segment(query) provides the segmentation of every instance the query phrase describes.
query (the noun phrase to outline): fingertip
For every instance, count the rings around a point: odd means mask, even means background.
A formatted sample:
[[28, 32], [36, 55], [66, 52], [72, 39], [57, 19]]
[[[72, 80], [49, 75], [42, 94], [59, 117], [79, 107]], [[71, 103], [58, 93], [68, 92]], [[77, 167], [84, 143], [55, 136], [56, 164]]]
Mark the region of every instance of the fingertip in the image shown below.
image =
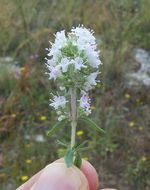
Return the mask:
[[99, 182], [98, 175], [96, 171], [96, 170], [89, 161], [83, 160], [82, 161], [81, 171], [83, 172], [87, 179], [89, 184], [90, 190], [97, 190], [97, 189], [99, 186]]
[[[90, 189], [91, 190], [97, 190], [99, 186], [99, 182], [98, 175], [95, 168], [93, 166], [90, 162], [83, 159], [82, 160], [82, 164], [80, 169], [83, 173], [88, 181]], [[64, 158], [61, 158], [55, 161], [57, 163], [62, 163], [66, 162], [64, 160]]]

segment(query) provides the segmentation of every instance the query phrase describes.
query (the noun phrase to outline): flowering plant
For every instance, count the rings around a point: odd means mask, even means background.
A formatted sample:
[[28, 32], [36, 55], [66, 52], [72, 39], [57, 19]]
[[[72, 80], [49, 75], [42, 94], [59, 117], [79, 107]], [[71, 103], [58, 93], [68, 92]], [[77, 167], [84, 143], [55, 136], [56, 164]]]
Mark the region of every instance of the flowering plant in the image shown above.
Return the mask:
[[[79, 153], [80, 149], [83, 145], [76, 145], [75, 143], [76, 129], [77, 123], [79, 119], [83, 120], [93, 128], [101, 132], [105, 132], [95, 124], [92, 120], [87, 117], [91, 112], [91, 100], [89, 97], [88, 92], [96, 86], [99, 81], [96, 79], [99, 73], [99, 65], [102, 64], [99, 58], [99, 52], [97, 49], [96, 39], [93, 35], [93, 31], [85, 28], [84, 26], [80, 26], [75, 28], [72, 28], [70, 32], [66, 34], [64, 30], [60, 31], [55, 34], [55, 39], [54, 43], [50, 43], [52, 46], [48, 49], [48, 55], [46, 59], [46, 64], [48, 71], [49, 79], [55, 81], [58, 87], [57, 95], [52, 94], [52, 98], [50, 100], [50, 105], [55, 109], [58, 116], [58, 121], [48, 133], [51, 134], [57, 130], [60, 126], [64, 124], [68, 121], [71, 123], [71, 145], [66, 154], [65, 159], [67, 166], [72, 166], [73, 162], [80, 167], [81, 163], [81, 159]], [[66, 145], [62, 141], [61, 144]]]

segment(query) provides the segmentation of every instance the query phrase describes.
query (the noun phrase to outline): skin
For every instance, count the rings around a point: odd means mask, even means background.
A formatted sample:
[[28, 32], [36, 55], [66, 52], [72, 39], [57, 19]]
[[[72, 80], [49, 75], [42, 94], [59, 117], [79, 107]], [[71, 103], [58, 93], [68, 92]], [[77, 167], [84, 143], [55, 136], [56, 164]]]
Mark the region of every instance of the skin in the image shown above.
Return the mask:
[[[62, 190], [97, 190], [99, 186], [98, 176], [96, 171], [95, 169], [88, 161], [82, 160], [82, 165], [80, 169], [74, 166], [67, 168], [63, 158], [62, 158], [48, 165], [47, 166], [32, 177], [25, 183], [16, 189], [17, 190], [55, 190], [53, 189]], [[102, 189], [105, 190], [116, 190], [114, 189]]]
[[[85, 161], [87, 160], [82, 159], [82, 165], [80, 169], [82, 171], [86, 177], [87, 178], [90, 190], [97, 190], [97, 189], [99, 186], [99, 182], [98, 175], [95, 169], [90, 163], [91, 162]], [[62, 158], [55, 161], [56, 162], [63, 162], [64, 164], [64, 159]]]

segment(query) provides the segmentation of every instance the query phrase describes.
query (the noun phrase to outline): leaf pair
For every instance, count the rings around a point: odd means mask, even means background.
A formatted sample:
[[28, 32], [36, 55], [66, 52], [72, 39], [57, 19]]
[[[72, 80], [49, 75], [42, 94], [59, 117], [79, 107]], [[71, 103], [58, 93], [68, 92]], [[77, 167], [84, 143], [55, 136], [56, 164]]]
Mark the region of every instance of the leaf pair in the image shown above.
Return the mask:
[[[65, 160], [67, 167], [71, 167], [73, 164], [80, 168], [80, 167], [82, 163], [82, 159], [79, 152], [89, 149], [91, 147], [83, 147], [83, 146], [87, 141], [84, 142], [79, 145], [76, 145], [71, 149], [68, 150], [65, 156]], [[101, 133], [105, 133], [105, 131], [101, 128], [93, 121], [90, 118], [86, 117], [82, 117], [79, 119], [83, 121], [87, 124], [93, 129]], [[53, 134], [57, 132], [60, 128], [60, 127], [65, 125], [67, 120], [65, 118], [64, 120], [57, 122], [47, 133], [48, 136]], [[57, 140], [58, 144], [59, 144], [67, 148], [70, 147], [67, 144], [61, 141]]]
[[[82, 117], [78, 120], [81, 120], [85, 122], [87, 124], [93, 129], [101, 133], [105, 133], [105, 131], [97, 125], [94, 121], [87, 117]], [[51, 128], [53, 129], [50, 129], [47, 133], [48, 137], [49, 136], [53, 134], [58, 131], [60, 127], [65, 125], [67, 120], [65, 119], [63, 120], [58, 122]]]
[[[84, 141], [84, 142], [78, 145], [76, 143], [76, 146], [75, 144], [73, 148], [68, 150], [65, 156], [65, 160], [67, 167], [71, 167], [73, 164], [79, 168], [80, 168], [80, 167], [82, 163], [82, 159], [80, 155], [80, 152], [88, 149], [87, 148], [89, 149], [89, 147], [85, 147], [83, 146], [89, 141]], [[64, 146], [64, 143], [63, 144]]]
[[71, 167], [73, 164], [79, 168], [80, 168], [82, 163], [82, 159], [79, 153], [79, 152], [76, 151], [76, 149], [72, 150], [74, 149], [69, 149], [71, 150], [68, 150], [65, 156], [65, 160], [67, 167]]
[[82, 117], [78, 120], [81, 120], [85, 122], [87, 124], [93, 129], [101, 133], [105, 133], [105, 131], [97, 125], [94, 121], [87, 117]]

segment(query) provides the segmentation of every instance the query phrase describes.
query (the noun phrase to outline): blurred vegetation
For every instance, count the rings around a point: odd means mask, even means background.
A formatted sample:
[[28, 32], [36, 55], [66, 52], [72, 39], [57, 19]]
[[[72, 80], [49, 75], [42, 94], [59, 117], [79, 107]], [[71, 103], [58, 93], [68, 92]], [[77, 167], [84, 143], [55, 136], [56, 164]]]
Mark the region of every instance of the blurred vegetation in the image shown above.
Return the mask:
[[84, 153], [82, 156], [87, 157], [98, 170], [103, 187], [109, 186], [124, 190], [148, 190], [150, 187], [150, 149], [149, 145], [150, 139], [150, 109], [149, 105], [150, 99], [150, 88], [142, 86], [135, 88], [128, 86], [126, 78], [126, 74], [130, 69], [134, 69], [133, 64], [133, 49], [138, 47], [150, 50], [150, 10], [150, 1], [148, 0], [83, 0], [41, 0], [0, 0], [0, 98], [0, 190], [12, 190], [22, 183], [47, 164], [60, 156], [64, 155], [64, 150], [55, 143], [56, 137], [65, 141], [69, 141], [69, 126], [62, 130], [57, 134], [50, 138], [46, 138], [46, 131], [54, 124], [57, 119], [55, 113], [49, 107], [49, 93], [56, 88], [54, 84], [49, 82], [44, 73], [46, 69], [44, 65], [44, 58], [46, 54], [45, 48], [49, 46], [49, 41], [54, 39], [53, 34], [57, 31], [63, 29], [69, 30], [74, 25], [83, 24], [87, 27], [94, 29], [101, 51], [102, 60], [104, 64], [102, 70], [101, 78], [102, 84], [91, 93], [93, 108], [92, 118], [102, 127], [106, 130], [106, 135], [100, 136], [87, 128], [80, 124], [80, 130], [84, 130], [78, 136], [78, 141], [88, 140], [92, 149]]

